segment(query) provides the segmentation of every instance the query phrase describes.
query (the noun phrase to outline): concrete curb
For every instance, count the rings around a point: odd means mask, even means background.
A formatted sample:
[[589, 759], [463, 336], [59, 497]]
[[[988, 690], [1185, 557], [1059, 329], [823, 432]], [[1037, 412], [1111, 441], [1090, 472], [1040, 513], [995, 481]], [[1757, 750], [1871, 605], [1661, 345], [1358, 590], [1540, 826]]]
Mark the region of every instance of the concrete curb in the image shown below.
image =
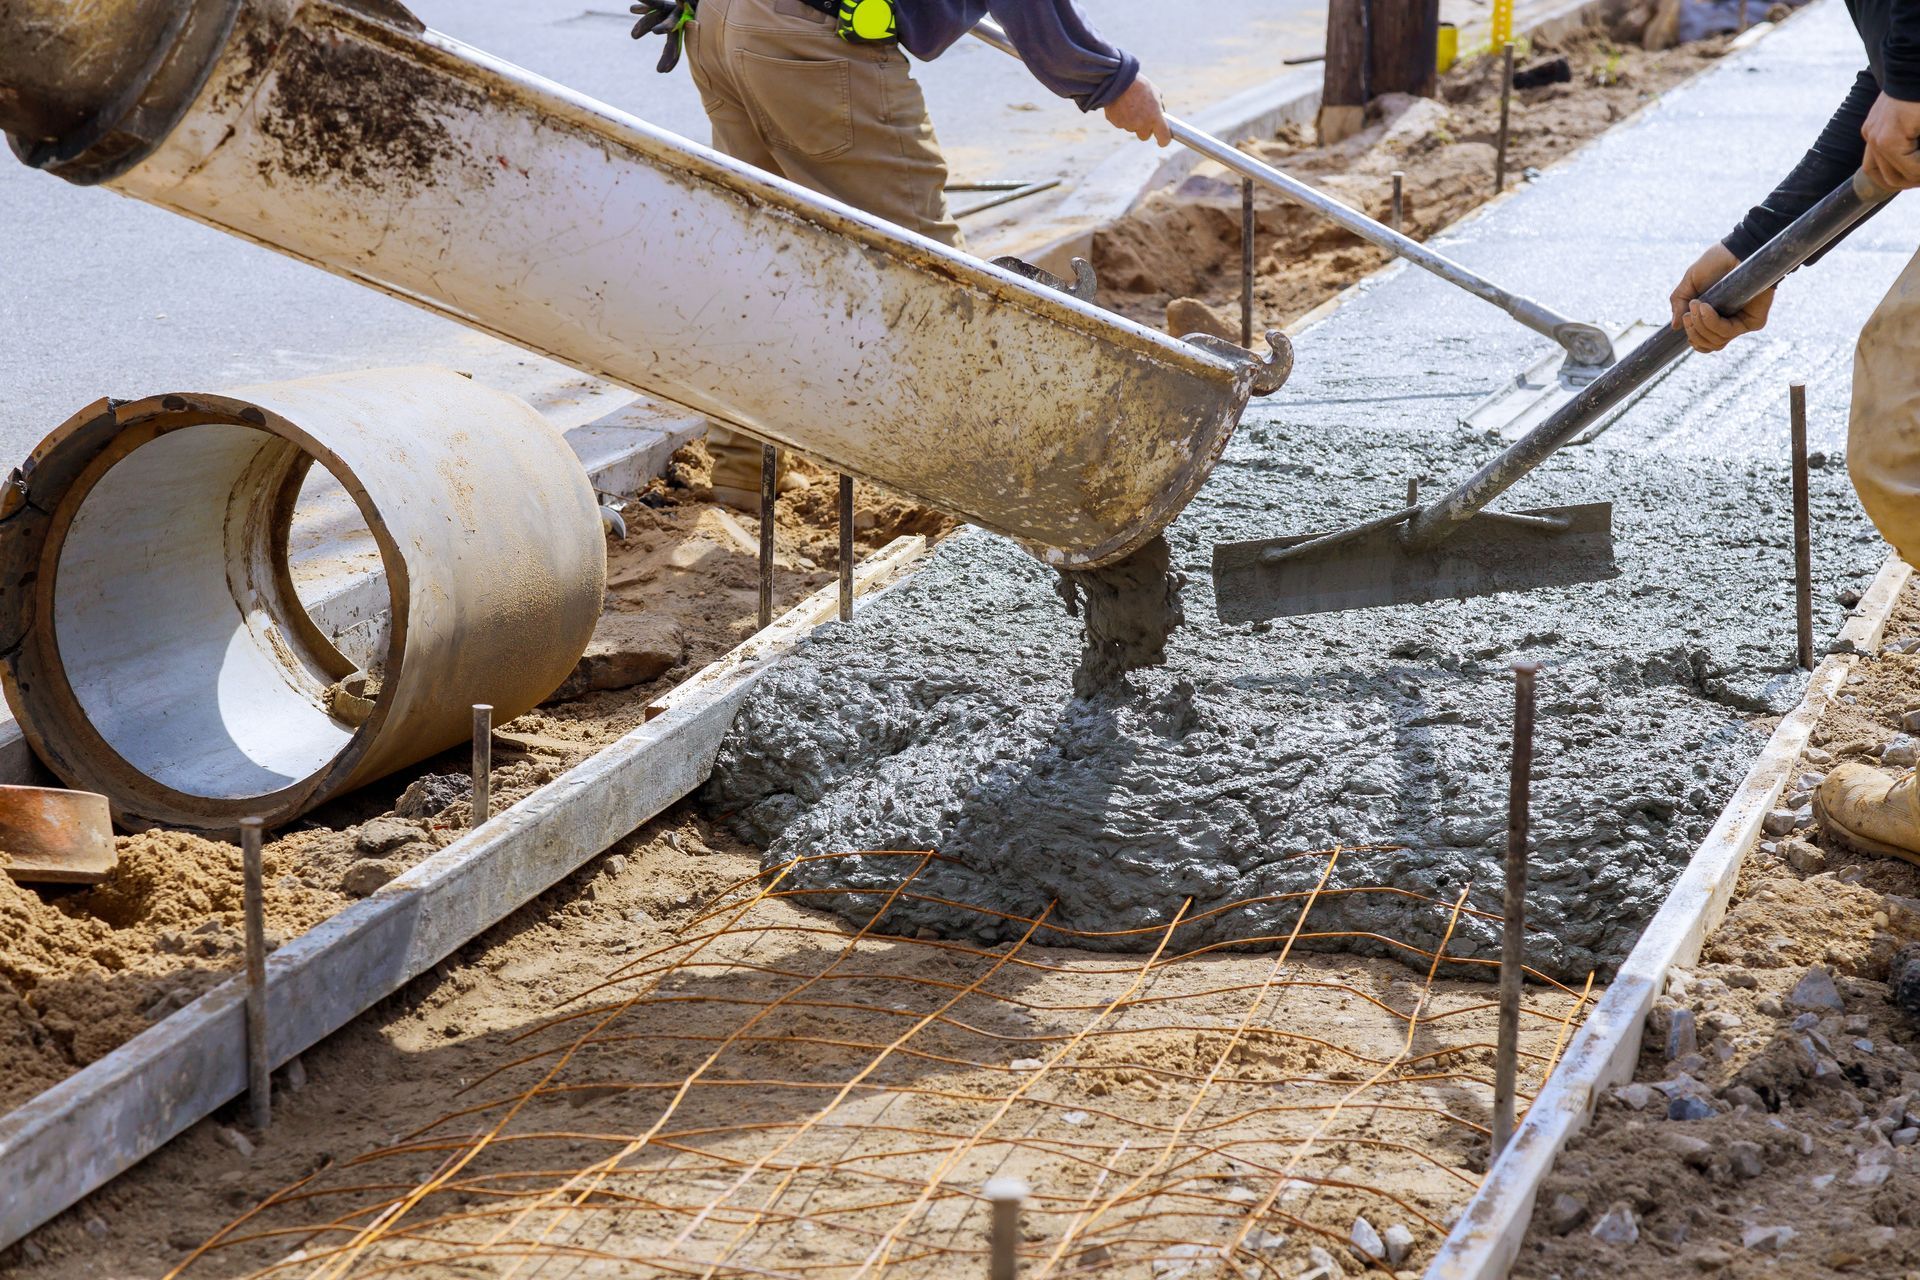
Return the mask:
[[1858, 652], [1874, 652], [1912, 568], [1893, 555], [1888, 559], [1840, 636], [1854, 651], [1833, 654], [1819, 665], [1800, 704], [1779, 725], [1557, 1066], [1425, 1274], [1427, 1280], [1500, 1280], [1513, 1265], [1528, 1227], [1538, 1189], [1567, 1141], [1585, 1126], [1605, 1089], [1630, 1080], [1640, 1049], [1646, 1018], [1672, 969], [1691, 966], [1725, 911], [1741, 867], [1759, 839], [1762, 820], [1782, 794], [1821, 714], [1844, 686]]
[[[838, 618], [838, 583], [810, 595], [775, 623], [663, 696], [660, 713], [515, 806], [471, 831], [366, 899], [354, 903], [273, 953], [267, 966], [270, 1065], [277, 1066], [351, 1021], [703, 783], [738, 708], [758, 681], [820, 625]], [[128, 1168], [247, 1088], [244, 975], [226, 982], [0, 1119], [0, 1249], [10, 1244]], [[908, 574], [927, 549], [924, 537], [901, 537], [864, 561], [855, 574], [861, 610]]]
[[[1077, 256], [1091, 259], [1093, 236], [1101, 227], [1127, 214], [1153, 191], [1177, 183], [1205, 162], [1204, 157], [1177, 145], [1165, 151], [1141, 147], [1121, 149], [1087, 172], [1039, 226], [1011, 229], [1004, 238], [990, 238], [983, 251], [1012, 254], [1071, 279], [1070, 259]], [[1311, 125], [1320, 107], [1323, 73], [1317, 65], [1309, 65], [1210, 106], [1190, 119], [1193, 126], [1231, 142], [1270, 136], [1288, 123]], [[1515, 35], [1549, 39], [1580, 28], [1592, 17], [1622, 7], [1619, 0], [1559, 0], [1537, 14], [1521, 15]], [[1479, 24], [1462, 31], [1462, 49], [1471, 48], [1488, 30]]]

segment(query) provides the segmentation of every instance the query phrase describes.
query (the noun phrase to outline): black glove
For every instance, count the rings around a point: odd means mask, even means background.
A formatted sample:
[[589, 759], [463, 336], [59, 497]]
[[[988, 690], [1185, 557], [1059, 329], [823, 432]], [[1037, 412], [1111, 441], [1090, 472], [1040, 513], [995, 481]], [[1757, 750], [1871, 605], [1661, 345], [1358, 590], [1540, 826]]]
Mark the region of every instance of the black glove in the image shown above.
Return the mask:
[[663, 34], [666, 44], [656, 69], [661, 73], [669, 73], [675, 68], [681, 55], [684, 42], [683, 28], [694, 19], [697, 0], [641, 0], [630, 5], [630, 12], [639, 18], [631, 31], [632, 38], [639, 40], [657, 31]]

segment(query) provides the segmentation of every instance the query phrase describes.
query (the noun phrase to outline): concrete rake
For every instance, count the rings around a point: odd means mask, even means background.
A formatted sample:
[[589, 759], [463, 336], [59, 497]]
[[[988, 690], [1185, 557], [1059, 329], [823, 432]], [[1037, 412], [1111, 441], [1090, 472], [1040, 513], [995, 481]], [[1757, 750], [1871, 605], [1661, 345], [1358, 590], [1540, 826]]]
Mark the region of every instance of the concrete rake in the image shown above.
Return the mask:
[[[1496, 497], [1661, 373], [1689, 348], [1684, 332], [1665, 325], [1475, 474], [1431, 503], [1422, 504], [1413, 489], [1401, 510], [1335, 532], [1215, 545], [1212, 564], [1219, 617], [1234, 622], [1437, 601], [1577, 584], [1617, 577], [1609, 502], [1510, 513], [1484, 510]], [[1722, 315], [1734, 315], [1890, 199], [1893, 195], [1860, 171], [1702, 295]]]

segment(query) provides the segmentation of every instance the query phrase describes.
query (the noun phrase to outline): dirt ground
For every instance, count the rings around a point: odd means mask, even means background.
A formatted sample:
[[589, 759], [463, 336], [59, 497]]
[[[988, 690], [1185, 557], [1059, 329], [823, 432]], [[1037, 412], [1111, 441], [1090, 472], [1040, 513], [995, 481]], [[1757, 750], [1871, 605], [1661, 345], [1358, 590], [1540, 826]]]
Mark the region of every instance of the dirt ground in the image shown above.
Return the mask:
[[[1572, 1142], [1543, 1189], [1515, 1276], [1529, 1280], [1663, 1277], [1712, 1271], [1736, 1277], [1920, 1277], [1920, 1018], [1889, 1001], [1889, 968], [1898, 947], [1920, 940], [1920, 867], [1894, 859], [1857, 855], [1825, 843], [1803, 814], [1790, 835], [1765, 838], [1743, 867], [1729, 912], [1692, 972], [1675, 976], [1653, 1013], [1633, 1084], [1612, 1090], [1588, 1130]], [[1789, 808], [1839, 760], [1875, 761], [1920, 704], [1920, 651], [1920, 599], [1920, 589], [1909, 583], [1896, 609], [1882, 653], [1860, 659], [1844, 691], [1819, 724], [1799, 765]], [[1698, 1119], [1667, 1118], [1689, 1098], [1697, 1101]]]
[[[0, 874], [0, 1112], [10, 1109], [100, 1057], [238, 970], [242, 963], [240, 858], [237, 847], [178, 830], [119, 837], [120, 867], [104, 884], [86, 889], [18, 885]], [[696, 442], [677, 453], [668, 473], [626, 505], [626, 539], [609, 543], [605, 627], [638, 617], [648, 621], [638, 636], [622, 631], [624, 665], [600, 678], [642, 680], [553, 702], [499, 728], [492, 785], [496, 809], [510, 806], [640, 723], [651, 700], [750, 636], [758, 609], [758, 519], [712, 503], [705, 444]], [[269, 944], [294, 937], [459, 837], [467, 829], [471, 784], [465, 751], [444, 755], [324, 807], [270, 841], [264, 851]], [[800, 460], [793, 473], [807, 483], [782, 495], [776, 506], [776, 610], [783, 610], [835, 578], [838, 570], [837, 483], [831, 475]], [[861, 484], [856, 487], [856, 554], [867, 555], [901, 534], [945, 535], [952, 521]]]
[[[1458, 63], [1444, 78], [1438, 101], [1388, 94], [1372, 104], [1366, 129], [1333, 147], [1312, 147], [1310, 131], [1295, 129], [1245, 148], [1254, 155], [1384, 222], [1390, 218], [1393, 171], [1404, 171], [1403, 231], [1417, 240], [1430, 237], [1494, 196], [1500, 77], [1494, 59], [1483, 56]], [[1208, 332], [1239, 341], [1242, 204], [1240, 178], [1209, 164], [1176, 187], [1156, 193], [1125, 219], [1095, 234], [1092, 252], [1103, 304], [1172, 333]], [[1512, 100], [1508, 161], [1509, 186], [1583, 145], [1726, 52], [1725, 36], [1649, 53], [1620, 34], [1588, 31], [1562, 41], [1535, 43], [1516, 60], [1520, 73], [1566, 59], [1570, 82], [1519, 90]], [[1390, 261], [1388, 255], [1276, 194], [1256, 187], [1254, 333], [1291, 322]]]
[[[740, 908], [758, 859], [685, 808], [666, 814], [282, 1072], [274, 1128], [255, 1139], [229, 1107], [0, 1258], [19, 1277], [156, 1277], [235, 1224], [185, 1275], [233, 1276], [292, 1259], [305, 1271], [349, 1261], [337, 1251], [399, 1198], [418, 1197], [352, 1260], [359, 1271], [423, 1267], [431, 1274], [498, 1274], [508, 1255], [621, 1275], [662, 1265], [668, 1252], [781, 1274], [851, 1275], [889, 1230], [898, 1232], [895, 1266], [926, 1277], [974, 1273], [982, 1264], [983, 1207], [970, 1189], [996, 1174], [1020, 1176], [1032, 1189], [1023, 1247], [1031, 1270], [1057, 1250], [1068, 1269], [1123, 1267], [1164, 1280], [1223, 1274], [1201, 1254], [1236, 1240], [1262, 1273], [1296, 1276], [1325, 1261], [1353, 1275], [1368, 1269], [1348, 1243], [1363, 1217], [1406, 1276], [1426, 1261], [1484, 1170], [1494, 1011], [1485, 983], [1423, 981], [1403, 965], [1330, 956], [1180, 954], [1174, 938], [1157, 966], [1032, 943], [981, 950], [935, 939], [855, 935], [841, 920], [785, 899]], [[1578, 998], [1542, 990], [1524, 1020], [1522, 1088], [1530, 1093], [1566, 1038]]]

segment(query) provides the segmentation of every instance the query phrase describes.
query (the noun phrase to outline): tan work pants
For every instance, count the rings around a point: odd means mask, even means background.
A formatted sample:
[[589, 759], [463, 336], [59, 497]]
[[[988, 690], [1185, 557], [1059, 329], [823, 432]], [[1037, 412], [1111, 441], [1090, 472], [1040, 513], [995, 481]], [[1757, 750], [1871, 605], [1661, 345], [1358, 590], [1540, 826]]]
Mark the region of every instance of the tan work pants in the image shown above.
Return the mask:
[[1847, 461], [1850, 476], [1863, 506], [1882, 536], [1911, 564], [1920, 565], [1920, 255], [1915, 254], [1861, 332], [1856, 351]]
[[795, 0], [701, 0], [695, 21], [686, 29], [686, 54], [712, 128], [713, 147], [729, 155], [883, 219], [956, 247], [962, 242], [959, 227], [949, 216], [944, 190], [948, 170], [936, 140], [921, 89], [910, 73], [906, 56], [893, 44], [852, 44], [837, 37], [833, 19]]

